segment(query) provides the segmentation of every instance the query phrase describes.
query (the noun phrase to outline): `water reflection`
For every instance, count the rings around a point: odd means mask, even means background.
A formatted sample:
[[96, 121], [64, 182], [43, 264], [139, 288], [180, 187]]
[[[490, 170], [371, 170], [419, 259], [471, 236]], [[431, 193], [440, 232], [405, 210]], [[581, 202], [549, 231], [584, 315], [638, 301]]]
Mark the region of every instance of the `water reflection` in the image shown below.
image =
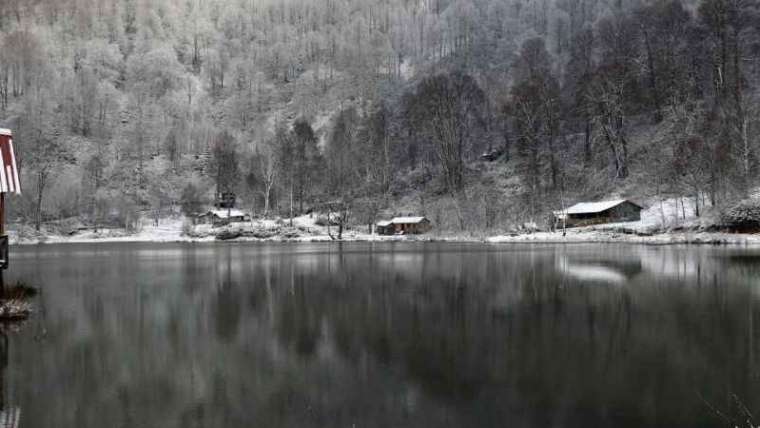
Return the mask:
[[760, 408], [756, 363], [757, 264], [747, 259], [760, 254], [708, 248], [593, 246], [509, 246], [388, 244], [212, 245], [105, 245], [96, 250], [76, 250], [63, 261], [60, 247], [28, 248], [18, 253], [11, 275], [36, 275], [45, 286], [43, 296], [47, 335], [36, 341], [32, 332], [21, 332], [10, 356], [12, 363], [7, 375], [16, 386], [11, 399], [25, 407], [46, 410], [25, 414], [24, 427], [179, 426], [356, 427], [521, 426], [587, 427], [592, 426], [715, 426], [723, 423], [704, 402], [730, 413], [732, 393], [751, 409]]
[[631, 279], [643, 271], [640, 259], [633, 257], [630, 259], [616, 259], [592, 258], [586, 257], [576, 258], [569, 255], [563, 255], [557, 258], [557, 269], [569, 277], [588, 282], [617, 283], [621, 284]]
[[0, 323], [0, 427], [5, 428], [18, 428], [22, 410], [8, 397], [8, 391], [10, 387], [7, 380], [7, 374], [9, 362], [9, 351], [10, 343], [8, 333], [8, 329], [17, 330], [21, 325], [17, 323]]

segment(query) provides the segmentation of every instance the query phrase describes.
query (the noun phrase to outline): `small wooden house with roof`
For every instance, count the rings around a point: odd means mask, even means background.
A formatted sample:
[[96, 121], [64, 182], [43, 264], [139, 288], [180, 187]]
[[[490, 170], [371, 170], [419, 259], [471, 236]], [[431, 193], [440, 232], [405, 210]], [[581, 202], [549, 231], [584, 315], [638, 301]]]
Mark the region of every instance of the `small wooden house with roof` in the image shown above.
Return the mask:
[[396, 217], [391, 220], [378, 222], [376, 226], [376, 233], [383, 235], [420, 234], [428, 232], [432, 229], [432, 224], [425, 216], [408, 216], [406, 217]]
[[195, 220], [195, 224], [211, 224], [215, 226], [219, 226], [233, 223], [250, 222], [252, 217], [248, 214], [238, 209], [217, 209], [215, 210], [210, 210], [203, 214], [198, 215]]
[[582, 202], [574, 205], [563, 211], [558, 211], [554, 212], [554, 219], [555, 227], [562, 227], [564, 222], [565, 227], [576, 227], [608, 223], [638, 221], [641, 219], [641, 213], [643, 207], [627, 199], [614, 200], [594, 202]]

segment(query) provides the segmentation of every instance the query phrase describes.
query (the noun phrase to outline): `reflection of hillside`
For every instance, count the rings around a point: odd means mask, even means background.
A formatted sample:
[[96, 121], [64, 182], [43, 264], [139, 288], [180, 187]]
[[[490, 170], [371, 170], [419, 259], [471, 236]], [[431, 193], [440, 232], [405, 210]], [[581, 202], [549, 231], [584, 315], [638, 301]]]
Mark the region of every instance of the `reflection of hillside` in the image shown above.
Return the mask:
[[627, 246], [603, 245], [599, 247], [564, 247], [557, 250], [556, 266], [559, 271], [572, 278], [583, 281], [621, 283], [632, 280], [641, 274], [645, 274], [658, 280], [694, 280], [711, 277], [725, 270], [726, 264], [722, 259], [722, 249], [699, 247], [686, 248], [673, 246]]
[[[718, 280], [700, 288], [692, 277], [673, 275], [680, 263], [653, 264], [657, 259], [680, 260], [678, 255], [640, 247], [550, 246], [515, 247], [357, 244], [343, 246], [321, 244], [273, 245], [170, 246], [169, 252], [112, 250], [108, 256], [90, 255], [63, 263], [43, 257], [30, 259], [26, 268], [43, 278], [55, 278], [55, 287], [44, 288], [48, 334], [41, 344], [30, 336], [20, 336], [15, 364], [21, 368], [15, 376], [22, 401], [48, 411], [24, 414], [28, 426], [262, 426], [285, 427], [366, 426], [373, 427], [488, 426], [710, 426], [712, 421], [696, 395], [682, 392], [699, 390], [710, 401], [728, 388], [738, 393], [752, 409], [760, 405], [760, 387], [748, 374], [757, 351], [752, 319], [760, 307], [746, 287]], [[615, 275], [617, 287], [600, 287], [571, 269], [590, 266]], [[704, 273], [710, 254], [698, 255]], [[665, 265], [662, 276], [646, 270]]]
[[[704, 331], [736, 331], [746, 321], [740, 315], [726, 318], [700, 318], [693, 315], [708, 312], [715, 304], [715, 293], [695, 294], [675, 286], [666, 296], [653, 286], [640, 283], [620, 288], [584, 287], [582, 283], [564, 287], [549, 267], [557, 264], [549, 254], [458, 255], [459, 260], [442, 255], [429, 255], [439, 261], [430, 272], [425, 271], [418, 282], [383, 282], [390, 261], [348, 270], [342, 280], [295, 287], [295, 294], [283, 295], [283, 313], [309, 314], [288, 320], [287, 329], [297, 329], [299, 334], [280, 332], [288, 337], [335, 346], [342, 357], [362, 367], [377, 363], [391, 367], [394, 373], [401, 373], [430, 396], [456, 409], [455, 426], [490, 426], [506, 419], [518, 425], [545, 426], [547, 413], [567, 426], [588, 426], [589, 420], [597, 421], [597, 426], [651, 426], [655, 425], [692, 426], [703, 422], [702, 403], [696, 400], [671, 400], [686, 386], [676, 383], [662, 384], [664, 376], [690, 380], [698, 377], [709, 385], [721, 384], [723, 370], [732, 366], [720, 356], [727, 346], [739, 355], [746, 355], [745, 345], [726, 338], [717, 341]], [[613, 259], [593, 265], [595, 258], [567, 257], [577, 265], [600, 266], [626, 281], [642, 273], [641, 263]], [[652, 408], [639, 398], [648, 395], [655, 402], [668, 402], [668, 408]], [[732, 370], [731, 383], [749, 385], [739, 370]], [[610, 402], [627, 403], [613, 415], [604, 413]], [[493, 303], [504, 289], [512, 290], [499, 308]], [[678, 425], [681, 415], [694, 415], [687, 425]], [[703, 367], [722, 367], [705, 375]], [[732, 296], [733, 303], [741, 303], [745, 297]]]
[[704, 251], [707, 249], [698, 247], [692, 248], [687, 251], [679, 248], [671, 247], [652, 247], [650, 248], [639, 248], [638, 253], [644, 269], [651, 274], [671, 279], [695, 279], [706, 274], [712, 274], [719, 268], [713, 260], [712, 251]]

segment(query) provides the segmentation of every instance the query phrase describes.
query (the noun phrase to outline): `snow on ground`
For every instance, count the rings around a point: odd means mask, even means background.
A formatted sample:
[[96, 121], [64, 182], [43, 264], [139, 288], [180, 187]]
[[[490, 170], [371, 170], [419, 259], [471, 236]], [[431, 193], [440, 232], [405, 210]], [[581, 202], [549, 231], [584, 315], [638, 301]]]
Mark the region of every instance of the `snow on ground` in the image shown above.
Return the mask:
[[[129, 232], [124, 229], [101, 228], [96, 233], [92, 228], [69, 235], [30, 232], [26, 227], [22, 234], [17, 230], [9, 230], [10, 244], [15, 245], [23, 245], [47, 243], [101, 243], [124, 242], [208, 242], [215, 241], [218, 234], [224, 231], [233, 232], [247, 232], [249, 236], [255, 232], [266, 237], [243, 236], [234, 240], [241, 241], [285, 241], [306, 242], [333, 241], [325, 226], [316, 225], [317, 216], [305, 215], [293, 218], [293, 224], [291, 228], [289, 219], [255, 219], [250, 222], [233, 224], [223, 227], [215, 227], [207, 225], [188, 226], [185, 218], [176, 218], [162, 219], [157, 227], [150, 219], [142, 219], [139, 231]], [[343, 241], [374, 241], [420, 239], [419, 237], [385, 236], [364, 233], [357, 230], [344, 230]], [[330, 231], [333, 236], [337, 236], [337, 226], [332, 226]], [[192, 231], [188, 236], [187, 231]]]
[[641, 220], [632, 222], [628, 222], [608, 223], [571, 229], [585, 232], [608, 231], [613, 231], [624, 229], [642, 233], [652, 233], [675, 228], [695, 229], [699, 227], [702, 219], [696, 216], [693, 199], [683, 199], [671, 198], [646, 204], [641, 213]]
[[410, 80], [414, 77], [415, 71], [414, 65], [409, 62], [411, 61], [405, 60], [401, 63], [400, 69], [401, 77], [405, 80]]
[[673, 244], [715, 244], [760, 245], [760, 235], [697, 232], [670, 232], [646, 236], [609, 231], [592, 230], [568, 229], [565, 237], [561, 231], [553, 232], [540, 232], [528, 234], [493, 236], [484, 241], [491, 243], [621, 243], [660, 245]]
[[[686, 219], [680, 201], [672, 199], [648, 206], [642, 213], [642, 220], [635, 222], [617, 223], [567, 229], [564, 237], [561, 230], [554, 232], [514, 233], [505, 235], [493, 236], [466, 234], [453, 234], [437, 231], [423, 235], [405, 236], [385, 236], [367, 233], [366, 226], [343, 231], [343, 241], [427, 241], [509, 243], [607, 243], [612, 242], [642, 244], [721, 244], [760, 245], [760, 235], [716, 233], [699, 231], [699, 219], [694, 214], [693, 206], [687, 201], [685, 205]], [[99, 229], [97, 233], [91, 229], [79, 231], [70, 235], [52, 234], [35, 234], [26, 228], [20, 233], [12, 228], [9, 233], [12, 244], [126, 242], [213, 242], [222, 231], [240, 235], [235, 241], [278, 241], [307, 242], [332, 241], [337, 234], [337, 226], [332, 226], [329, 234], [326, 227], [317, 224], [318, 215], [295, 216], [292, 227], [288, 218], [256, 219], [250, 222], [234, 224], [221, 228], [208, 225], [188, 226], [185, 218], [172, 218], [162, 219], [157, 227], [150, 219], [143, 219], [138, 232], [128, 232], [123, 229]], [[674, 231], [678, 225], [683, 228]]]
[[[161, 219], [159, 226], [155, 226], [151, 220], [144, 219], [138, 232], [129, 232], [123, 229], [112, 229], [100, 228], [97, 232], [93, 229], [85, 230], [72, 235], [65, 235], [45, 234], [38, 236], [21, 236], [12, 229], [9, 234], [11, 244], [21, 245], [26, 244], [53, 243], [81, 243], [104, 242], [174, 242], [191, 241], [189, 237], [183, 235], [183, 218]], [[191, 239], [195, 241], [213, 240], [213, 236], [205, 239]]]
[[694, 199], [686, 199], [672, 198], [648, 203], [642, 212], [640, 221], [611, 223], [567, 229], [565, 237], [561, 230], [554, 232], [539, 232], [527, 234], [513, 234], [486, 238], [486, 242], [497, 243], [537, 242], [554, 243], [567, 243], [590, 242], [596, 243], [619, 242], [662, 245], [667, 244], [698, 244], [702, 243], [719, 244], [760, 245], [760, 235], [707, 232], [699, 230], [703, 219], [695, 215]]
[[648, 205], [642, 212], [640, 225], [646, 227], [660, 227], [664, 228], [683, 225], [693, 224], [698, 221], [698, 217], [696, 217], [694, 200], [690, 198], [686, 199], [671, 198], [660, 201], [656, 201]]

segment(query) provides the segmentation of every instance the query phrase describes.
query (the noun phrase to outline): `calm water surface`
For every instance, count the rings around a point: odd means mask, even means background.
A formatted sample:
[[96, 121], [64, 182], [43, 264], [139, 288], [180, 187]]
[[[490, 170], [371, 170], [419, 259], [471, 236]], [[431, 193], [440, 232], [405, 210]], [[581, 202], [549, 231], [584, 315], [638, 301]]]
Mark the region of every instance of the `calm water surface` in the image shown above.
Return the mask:
[[15, 247], [8, 277], [41, 287], [37, 314], [16, 333], [8, 333], [2, 366], [0, 406], [21, 408], [21, 427], [696, 427], [729, 426], [715, 411], [739, 418], [742, 406], [760, 413], [760, 252], [740, 249], [593, 245], [557, 246], [498, 246], [471, 244], [358, 243], [354, 244], [244, 244], [196, 245], [116, 244]]

